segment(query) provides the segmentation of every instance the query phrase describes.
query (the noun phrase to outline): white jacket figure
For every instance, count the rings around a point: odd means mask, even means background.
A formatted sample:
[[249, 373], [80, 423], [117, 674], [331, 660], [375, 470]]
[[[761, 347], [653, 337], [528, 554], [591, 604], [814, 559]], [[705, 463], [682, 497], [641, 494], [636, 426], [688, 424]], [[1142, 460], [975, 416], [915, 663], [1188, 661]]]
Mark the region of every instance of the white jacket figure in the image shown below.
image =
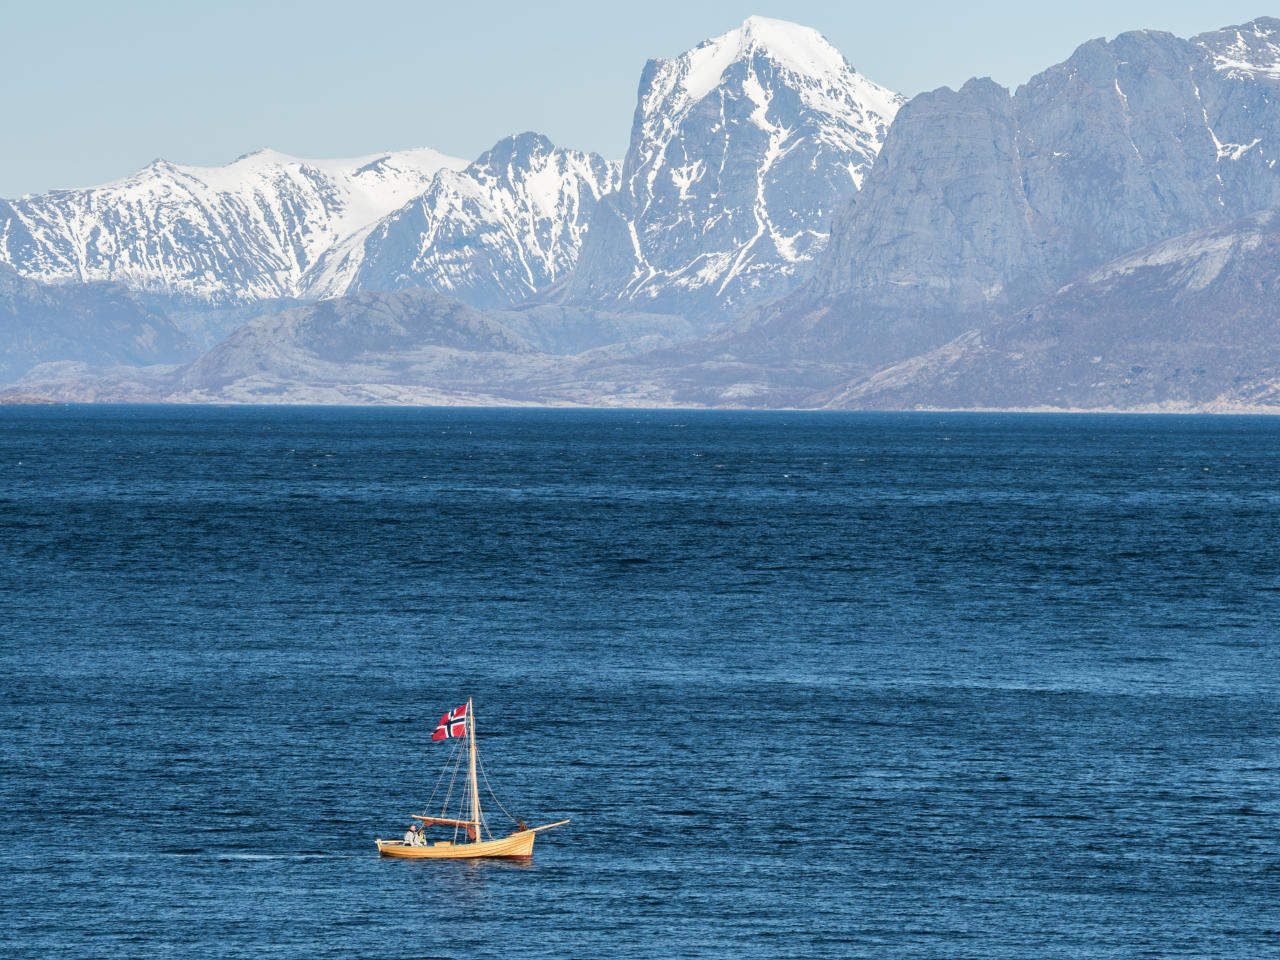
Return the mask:
[[416, 829], [416, 825], [410, 827], [404, 836], [404, 845], [419, 845], [420, 843], [419, 836]]

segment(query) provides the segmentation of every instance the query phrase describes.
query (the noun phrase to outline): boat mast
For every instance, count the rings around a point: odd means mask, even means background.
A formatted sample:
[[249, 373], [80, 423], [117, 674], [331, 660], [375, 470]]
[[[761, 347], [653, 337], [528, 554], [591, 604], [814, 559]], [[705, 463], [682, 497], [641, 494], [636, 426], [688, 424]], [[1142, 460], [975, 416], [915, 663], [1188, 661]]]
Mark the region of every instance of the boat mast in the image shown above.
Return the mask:
[[480, 798], [477, 781], [477, 770], [474, 713], [471, 699], [469, 697], [467, 707], [467, 716], [469, 747], [469, 785], [471, 797], [471, 819], [474, 826], [474, 838], [477, 843], [481, 840], [481, 819]]

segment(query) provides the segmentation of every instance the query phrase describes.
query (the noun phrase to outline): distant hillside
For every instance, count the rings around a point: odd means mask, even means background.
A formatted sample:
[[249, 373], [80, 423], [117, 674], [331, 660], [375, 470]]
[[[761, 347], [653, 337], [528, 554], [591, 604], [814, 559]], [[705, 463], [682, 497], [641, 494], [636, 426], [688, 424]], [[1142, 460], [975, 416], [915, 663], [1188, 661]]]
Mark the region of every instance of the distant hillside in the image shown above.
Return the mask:
[[143, 306], [137, 295], [120, 285], [109, 283], [56, 285], [44, 284], [18, 276], [13, 269], [0, 263], [0, 385], [17, 379], [37, 364], [56, 361], [77, 361], [101, 366], [175, 363], [191, 359], [198, 349], [168, 318]]

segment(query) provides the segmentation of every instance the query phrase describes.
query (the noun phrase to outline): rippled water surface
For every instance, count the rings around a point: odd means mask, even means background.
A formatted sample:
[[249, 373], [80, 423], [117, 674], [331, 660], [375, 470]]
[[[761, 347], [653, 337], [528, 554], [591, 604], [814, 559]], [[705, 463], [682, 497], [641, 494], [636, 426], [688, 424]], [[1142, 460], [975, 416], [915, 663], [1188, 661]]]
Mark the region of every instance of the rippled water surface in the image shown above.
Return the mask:
[[[1259, 957], [1280, 955], [1280, 427], [1277, 419], [424, 410], [74, 408], [0, 409], [0, 952], [4, 957], [754, 957]], [[482, 750], [503, 802], [527, 821], [574, 820], [539, 839], [532, 863], [379, 860], [372, 838], [398, 835], [427, 798], [448, 749], [427, 739], [441, 712], [474, 696]]]

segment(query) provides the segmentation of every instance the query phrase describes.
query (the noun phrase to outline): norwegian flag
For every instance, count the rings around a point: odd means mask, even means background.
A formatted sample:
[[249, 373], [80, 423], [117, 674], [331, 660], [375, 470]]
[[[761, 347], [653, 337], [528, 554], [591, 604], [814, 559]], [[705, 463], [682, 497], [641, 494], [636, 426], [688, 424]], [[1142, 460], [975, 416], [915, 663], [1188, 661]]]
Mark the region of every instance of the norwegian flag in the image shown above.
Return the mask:
[[464, 704], [445, 714], [432, 735], [432, 741], [437, 741], [465, 736], [466, 728], [467, 705]]

